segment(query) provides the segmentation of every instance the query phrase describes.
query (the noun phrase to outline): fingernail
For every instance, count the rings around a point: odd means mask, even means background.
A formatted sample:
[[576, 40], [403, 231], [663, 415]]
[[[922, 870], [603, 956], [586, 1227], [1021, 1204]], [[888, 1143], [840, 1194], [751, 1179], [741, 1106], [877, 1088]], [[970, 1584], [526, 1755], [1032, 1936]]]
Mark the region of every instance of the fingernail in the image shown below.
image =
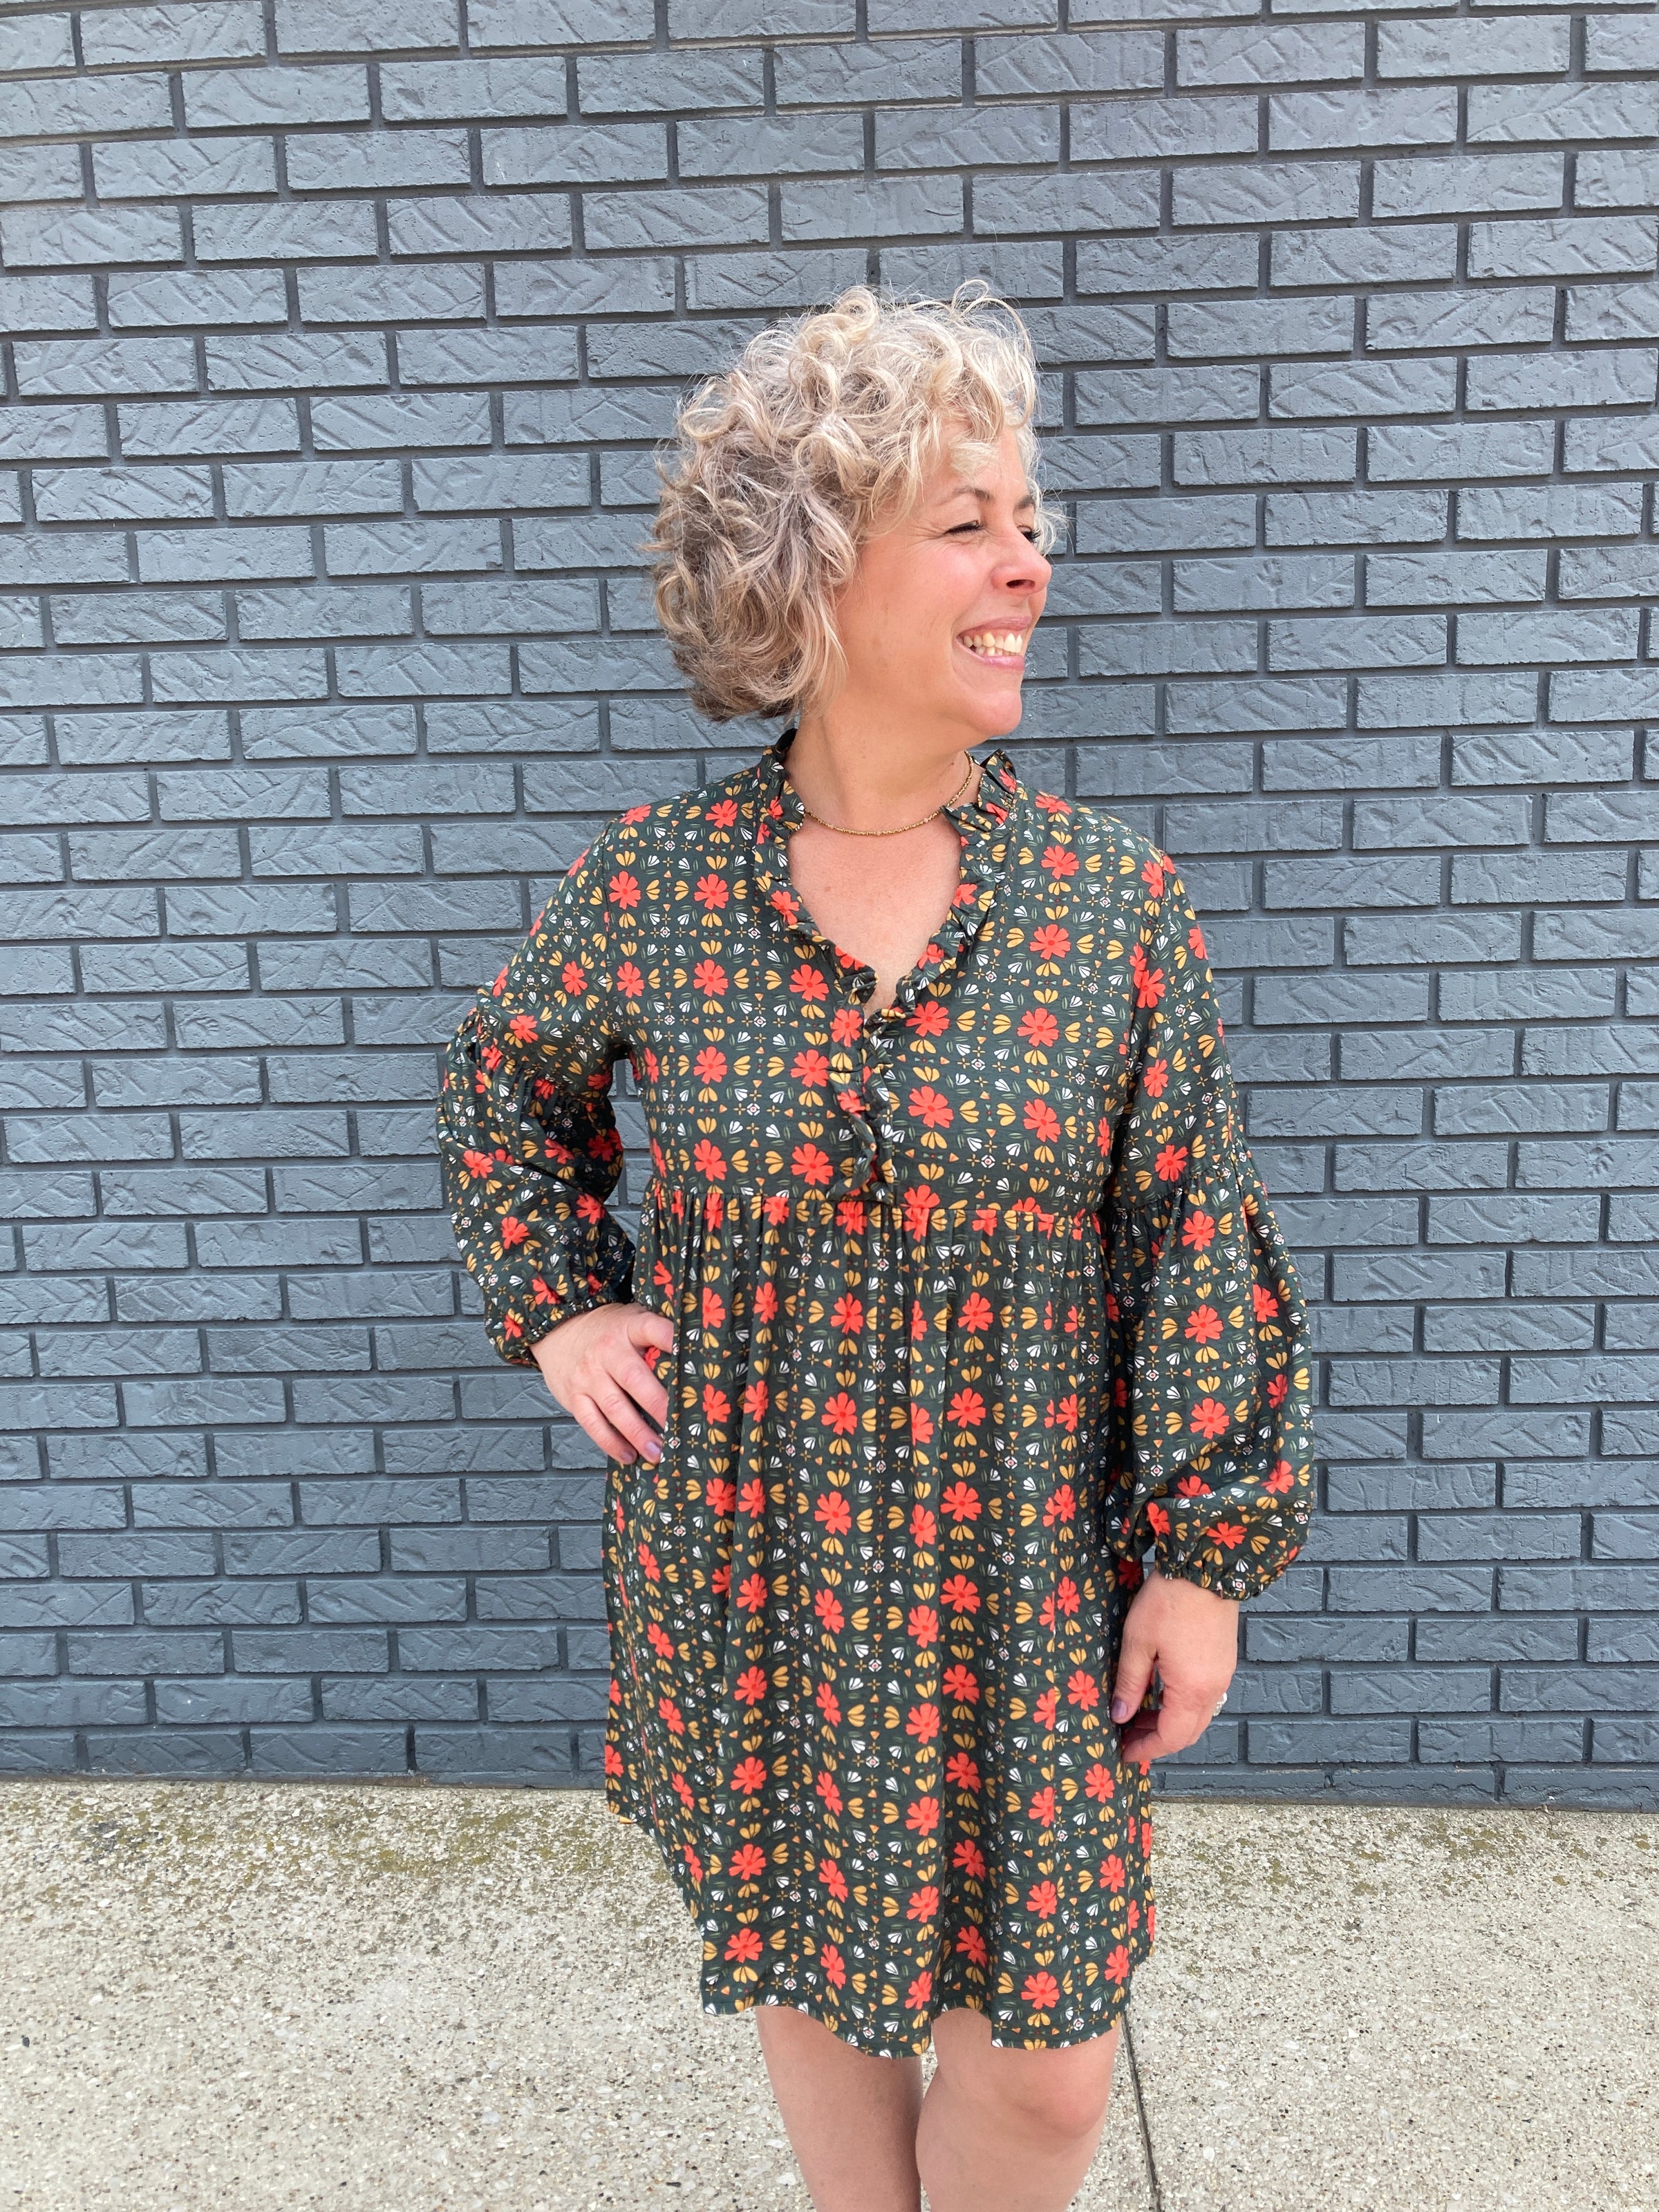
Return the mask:
[[1126, 1698], [1114, 1696], [1110, 1704], [1110, 1714], [1114, 1723], [1121, 1723], [1130, 1717], [1131, 1708]]

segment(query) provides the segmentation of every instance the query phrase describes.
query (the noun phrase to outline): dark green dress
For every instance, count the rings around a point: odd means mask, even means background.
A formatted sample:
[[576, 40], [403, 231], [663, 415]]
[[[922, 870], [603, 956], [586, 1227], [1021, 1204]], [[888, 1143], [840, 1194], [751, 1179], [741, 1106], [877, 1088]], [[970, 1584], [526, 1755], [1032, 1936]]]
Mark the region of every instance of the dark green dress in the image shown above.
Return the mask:
[[[1164, 1571], [1238, 1599], [1260, 1592], [1297, 1553], [1310, 1500], [1305, 1313], [1240, 1131], [1201, 934], [1168, 859], [1114, 819], [1024, 788], [995, 753], [976, 801], [947, 810], [963, 840], [962, 880], [951, 913], [889, 1010], [865, 1018], [873, 974], [817, 933], [793, 888], [786, 854], [800, 807], [783, 771], [787, 740], [750, 769], [673, 802], [635, 807], [600, 835], [453, 1040], [441, 1115], [447, 1194], [495, 1345], [509, 1361], [566, 1316], [629, 1296], [675, 1320], [662, 1462], [611, 1469], [605, 1540], [614, 1676], [606, 1761], [611, 1805], [654, 1833], [704, 1936], [703, 2002], [715, 2012], [785, 2002], [876, 2054], [921, 2051], [941, 2009], [981, 2009], [1000, 2043], [1047, 2048], [1105, 2033], [1152, 1937], [1148, 1778], [1121, 1761], [1107, 1704], [1123, 1616], [1151, 1544]], [[619, 1057], [632, 1060], [652, 1139], [637, 1255], [605, 1206], [621, 1166], [609, 1084]]]

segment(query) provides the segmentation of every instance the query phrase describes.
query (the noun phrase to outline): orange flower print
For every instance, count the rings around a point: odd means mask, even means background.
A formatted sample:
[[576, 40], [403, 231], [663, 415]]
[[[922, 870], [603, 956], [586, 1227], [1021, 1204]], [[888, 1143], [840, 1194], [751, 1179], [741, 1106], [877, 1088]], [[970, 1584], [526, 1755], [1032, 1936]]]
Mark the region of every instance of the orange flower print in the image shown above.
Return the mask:
[[830, 1492], [818, 1498], [815, 1510], [815, 1517], [823, 1527], [827, 1534], [838, 1537], [844, 1535], [850, 1530], [852, 1521], [851, 1509], [844, 1497], [837, 1492]]
[[826, 1403], [823, 1410], [823, 1421], [837, 1437], [849, 1436], [858, 1426], [858, 1411], [856, 1401], [845, 1391], [835, 1394]]
[[1182, 1240], [1183, 1246], [1194, 1248], [1200, 1252], [1206, 1251], [1213, 1240], [1217, 1224], [1212, 1217], [1200, 1209], [1188, 1214], [1182, 1224]]
[[954, 1118], [954, 1109], [948, 1099], [931, 1085], [924, 1085], [911, 1090], [908, 1099], [908, 1111], [927, 1128], [934, 1131], [948, 1127]]
[[1189, 1425], [1194, 1432], [1211, 1441], [1225, 1432], [1231, 1423], [1227, 1409], [1219, 1401], [1212, 1398], [1200, 1399], [1192, 1409]]
[[1183, 1331], [1184, 1336], [1189, 1340], [1203, 1345], [1213, 1344], [1222, 1335], [1222, 1324], [1220, 1316], [1215, 1309], [1206, 1304], [1200, 1304], [1188, 1316]]
[[951, 1426], [958, 1429], [971, 1429], [978, 1427], [984, 1420], [986, 1414], [986, 1402], [979, 1392], [969, 1389], [963, 1389], [954, 1393], [950, 1402], [948, 1418]]
[[1027, 1101], [1024, 1113], [1024, 1126], [1042, 1145], [1051, 1145], [1059, 1138], [1061, 1125], [1053, 1109], [1046, 1101], [1034, 1098]]

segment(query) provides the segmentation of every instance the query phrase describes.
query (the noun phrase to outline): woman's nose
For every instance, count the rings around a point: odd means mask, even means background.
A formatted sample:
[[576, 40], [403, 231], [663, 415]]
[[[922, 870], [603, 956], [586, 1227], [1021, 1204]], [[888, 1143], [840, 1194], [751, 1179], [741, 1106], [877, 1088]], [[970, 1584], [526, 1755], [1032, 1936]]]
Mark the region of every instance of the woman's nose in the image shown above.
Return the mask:
[[1033, 588], [1045, 586], [1052, 574], [1052, 565], [1036, 546], [1018, 532], [1015, 532], [1005, 553], [1001, 565], [1004, 580], [1015, 587]]

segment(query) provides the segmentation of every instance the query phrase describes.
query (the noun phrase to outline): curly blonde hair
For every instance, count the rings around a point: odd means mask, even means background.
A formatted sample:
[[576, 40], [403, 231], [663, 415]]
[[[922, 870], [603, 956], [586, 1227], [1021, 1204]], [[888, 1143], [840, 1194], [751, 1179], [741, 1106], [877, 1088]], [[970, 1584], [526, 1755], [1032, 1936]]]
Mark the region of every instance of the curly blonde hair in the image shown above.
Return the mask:
[[[852, 576], [863, 541], [913, 509], [930, 471], [948, 450], [965, 468], [984, 465], [1005, 428], [1013, 428], [1034, 495], [1037, 385], [1030, 338], [1015, 311], [977, 283], [959, 287], [950, 301], [908, 301], [855, 285], [825, 308], [758, 332], [730, 370], [702, 384], [680, 411], [676, 455], [658, 468], [663, 483], [653, 538], [656, 611], [697, 709], [713, 721], [789, 714], [833, 686], [843, 665], [834, 621], [834, 599]], [[1053, 542], [1039, 496], [1036, 523], [1041, 545]]]

